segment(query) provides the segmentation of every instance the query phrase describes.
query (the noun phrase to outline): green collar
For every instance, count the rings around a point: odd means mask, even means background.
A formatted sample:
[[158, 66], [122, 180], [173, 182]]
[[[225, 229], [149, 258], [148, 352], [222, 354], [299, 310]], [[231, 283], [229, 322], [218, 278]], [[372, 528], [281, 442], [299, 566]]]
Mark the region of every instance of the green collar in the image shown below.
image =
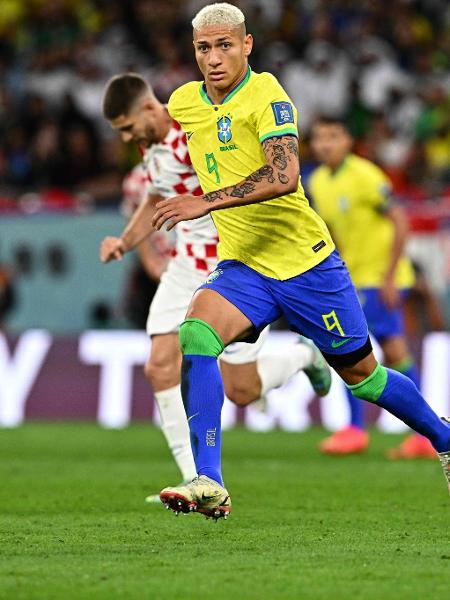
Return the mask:
[[[252, 71], [250, 66], [248, 66], [247, 71], [244, 77], [240, 81], [223, 99], [220, 104], [224, 104], [229, 101], [233, 97], [243, 88], [248, 81], [251, 75]], [[200, 94], [202, 98], [206, 103], [210, 105], [214, 105], [214, 103], [208, 95], [206, 89], [205, 83], [203, 81], [200, 85]]]

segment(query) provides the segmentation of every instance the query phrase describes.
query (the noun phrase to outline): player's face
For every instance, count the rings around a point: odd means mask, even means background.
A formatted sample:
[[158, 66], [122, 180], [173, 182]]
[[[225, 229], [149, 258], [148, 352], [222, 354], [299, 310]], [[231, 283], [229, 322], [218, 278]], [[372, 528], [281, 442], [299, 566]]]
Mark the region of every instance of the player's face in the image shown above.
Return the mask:
[[128, 115], [122, 115], [111, 121], [112, 128], [120, 133], [122, 139], [125, 143], [134, 142], [140, 146], [147, 148], [154, 144], [163, 140], [165, 136], [163, 125], [166, 121], [164, 107], [160, 104], [149, 100], [145, 100], [140, 102], [132, 109]]
[[231, 28], [224, 26], [208, 26], [198, 30], [194, 30], [194, 43], [196, 59], [208, 88], [226, 94], [245, 74], [247, 67], [247, 60], [252, 48], [253, 40], [251, 34], [245, 34], [245, 27]]
[[351, 150], [352, 141], [351, 137], [342, 125], [338, 124], [324, 124], [318, 123], [313, 127], [312, 134], [311, 144], [314, 152], [319, 161], [324, 163], [332, 167], [338, 166], [342, 162], [346, 155]]

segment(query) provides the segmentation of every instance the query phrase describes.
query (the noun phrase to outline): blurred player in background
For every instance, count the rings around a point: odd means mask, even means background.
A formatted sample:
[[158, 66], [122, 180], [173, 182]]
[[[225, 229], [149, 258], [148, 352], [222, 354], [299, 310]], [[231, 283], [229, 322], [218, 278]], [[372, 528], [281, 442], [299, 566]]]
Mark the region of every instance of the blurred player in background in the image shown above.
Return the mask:
[[[191, 449], [188, 425], [180, 389], [181, 356], [178, 333], [193, 294], [204, 282], [217, 265], [217, 231], [209, 214], [201, 218], [176, 226], [176, 250], [161, 278], [161, 282], [151, 305], [146, 329], [152, 340], [151, 354], [145, 367], [145, 374], [153, 389], [161, 416], [162, 428], [173, 456], [185, 482], [189, 482], [197, 475]], [[101, 244], [101, 259], [106, 262], [112, 259], [120, 259], [124, 253], [136, 247], [142, 251], [146, 247], [144, 259], [151, 267], [155, 257], [149, 256], [147, 237], [154, 231], [152, 219], [157, 201], [182, 193], [200, 196], [202, 191], [189, 157], [185, 135], [178, 124], [169, 115], [165, 106], [158, 101], [148, 83], [140, 75], [129, 73], [114, 77], [106, 87], [103, 109], [104, 115], [125, 142], [136, 142], [143, 150], [143, 165], [147, 178], [146, 191], [120, 238], [108, 237]], [[325, 395], [331, 386], [331, 376], [328, 366], [317, 348], [309, 340], [289, 345], [271, 355], [257, 356], [268, 333], [268, 327], [255, 344], [240, 343], [230, 346], [220, 359], [227, 398], [243, 406], [263, 397], [272, 389], [282, 386], [293, 375], [303, 368], [317, 394]], [[147, 501], [159, 501], [159, 496], [148, 496]]]
[[7, 317], [14, 307], [16, 302], [16, 296], [12, 273], [11, 269], [0, 263], [0, 331], [6, 329], [6, 323]]
[[[136, 248], [136, 261], [128, 275], [124, 301], [124, 313], [128, 320], [137, 328], [141, 329], [146, 328], [150, 303], [156, 292], [163, 272], [167, 269], [168, 263], [174, 250], [174, 235], [170, 236], [163, 232], [157, 232], [149, 238], [142, 241]], [[129, 220], [147, 195], [148, 177], [147, 169], [141, 161], [124, 178], [122, 186], [122, 201], [120, 209], [124, 217]]]
[[[223, 390], [217, 358], [228, 344], [237, 340], [255, 340], [263, 329], [283, 314], [291, 329], [309, 336], [357, 397], [376, 403], [428, 437], [439, 454], [446, 479], [450, 484], [450, 425], [433, 412], [410, 379], [377, 363], [372, 352], [366, 321], [349, 275], [322, 220], [309, 206], [300, 183], [296, 112], [287, 94], [272, 75], [253, 73], [247, 63], [252, 47], [252, 36], [246, 33], [244, 14], [237, 8], [225, 2], [206, 6], [193, 19], [195, 56], [205, 82], [193, 81], [177, 89], [169, 99], [168, 110], [187, 134], [189, 153], [205, 194], [198, 196], [184, 194], [159, 202], [153, 221], [158, 230], [166, 223], [169, 229], [179, 223], [212, 213], [219, 235], [219, 255], [222, 260], [208, 281], [194, 295], [186, 319], [180, 327], [180, 341], [183, 353], [182, 372], [182, 392], [188, 418], [198, 477], [188, 485], [164, 488], [160, 497], [175, 513], [197, 511], [211, 518], [227, 517], [231, 509], [230, 496], [223, 483], [221, 468], [221, 416]], [[291, 490], [280, 490], [279, 503]]]
[[[382, 348], [385, 365], [409, 377], [420, 390], [419, 373], [408, 347], [404, 332], [403, 315], [403, 301], [414, 284], [414, 272], [410, 261], [404, 254], [408, 228], [407, 219], [402, 208], [393, 202], [391, 183], [379, 167], [367, 160], [351, 153], [353, 140], [345, 124], [338, 119], [322, 118], [315, 123], [312, 130], [312, 149], [322, 164], [314, 171], [309, 181], [309, 189], [315, 207], [329, 227], [358, 292], [359, 298], [371, 332]], [[323, 453], [341, 455], [362, 452], [368, 447], [369, 437], [364, 425], [363, 403], [347, 390], [351, 419], [349, 426], [336, 432], [319, 445]], [[398, 458], [435, 457], [435, 453], [429, 441], [419, 434], [412, 434], [389, 456]]]

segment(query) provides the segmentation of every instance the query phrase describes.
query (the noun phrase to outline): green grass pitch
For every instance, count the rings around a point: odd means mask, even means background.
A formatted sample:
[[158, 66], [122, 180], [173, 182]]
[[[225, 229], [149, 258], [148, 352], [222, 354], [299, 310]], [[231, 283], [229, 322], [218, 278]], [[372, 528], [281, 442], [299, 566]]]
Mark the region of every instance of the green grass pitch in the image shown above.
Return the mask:
[[386, 462], [382, 452], [400, 438], [375, 434], [367, 456], [339, 459], [319, 456], [315, 448], [324, 431], [315, 430], [302, 434], [278, 432], [257, 434], [238, 429], [224, 434], [224, 475], [233, 500], [233, 511], [228, 521], [211, 522], [196, 514], [176, 517], [161, 507], [144, 505], [145, 495], [179, 479], [159, 430], [139, 424], [122, 431], [107, 431], [85, 424], [29, 424], [16, 430], [0, 430], [0, 600], [140, 600], [212, 598], [216, 600], [248, 599], [343, 600], [448, 598], [449, 591], [450, 549], [449, 504], [444, 478], [437, 461]]

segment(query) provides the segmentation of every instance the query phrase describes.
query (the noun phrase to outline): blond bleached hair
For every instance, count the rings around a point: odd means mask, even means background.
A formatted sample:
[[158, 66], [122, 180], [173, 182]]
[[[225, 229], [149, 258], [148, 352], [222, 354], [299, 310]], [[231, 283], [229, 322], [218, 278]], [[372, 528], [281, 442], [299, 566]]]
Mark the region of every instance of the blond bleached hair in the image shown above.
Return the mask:
[[245, 17], [242, 11], [237, 7], [228, 3], [216, 3], [205, 6], [198, 12], [192, 21], [193, 30], [199, 30], [207, 26], [215, 26], [213, 25], [227, 26], [233, 29], [244, 25], [245, 21]]

